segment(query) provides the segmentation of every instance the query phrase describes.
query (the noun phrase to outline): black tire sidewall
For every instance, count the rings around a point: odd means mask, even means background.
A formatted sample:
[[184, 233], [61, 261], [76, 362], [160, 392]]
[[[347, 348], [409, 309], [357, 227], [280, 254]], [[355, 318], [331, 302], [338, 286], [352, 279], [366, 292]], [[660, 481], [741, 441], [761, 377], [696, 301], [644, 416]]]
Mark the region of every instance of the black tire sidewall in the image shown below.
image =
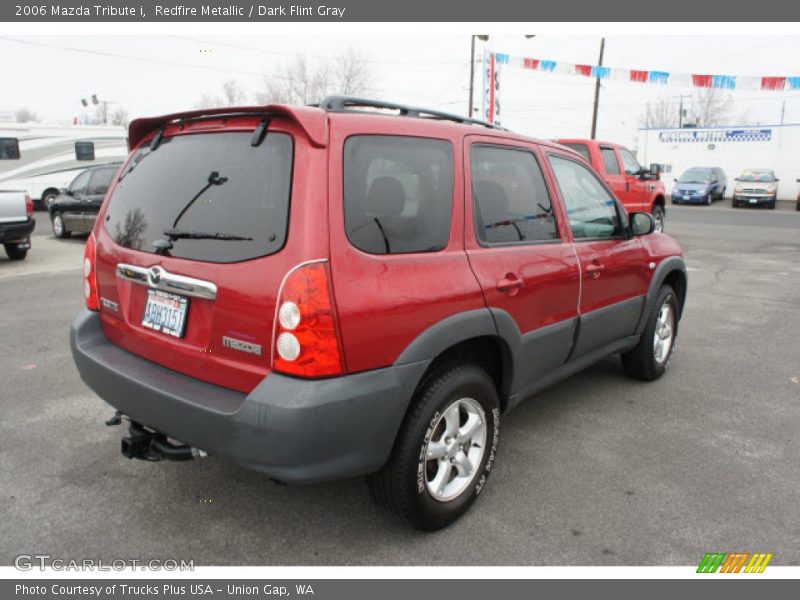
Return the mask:
[[[403, 479], [410, 482], [409, 519], [414, 525], [427, 530], [435, 530], [452, 523], [467, 510], [484, 488], [494, 464], [496, 457], [500, 431], [500, 412], [499, 399], [494, 384], [487, 374], [477, 366], [465, 365], [450, 372], [447, 378], [427, 400], [408, 433], [410, 437], [410, 448], [414, 455], [405, 457]], [[438, 501], [431, 496], [425, 483], [425, 456], [426, 440], [430, 438], [434, 427], [442, 413], [453, 401], [466, 397], [472, 398], [480, 404], [485, 414], [487, 427], [486, 448], [479, 467], [473, 479], [461, 495], [447, 502]]]
[[[678, 303], [676, 295], [673, 289], [668, 286], [664, 286], [660, 290], [655, 302], [653, 310], [643, 333], [643, 341], [646, 345], [646, 349], [649, 349], [649, 368], [659, 376], [665, 372], [668, 366], [675, 346], [678, 333]], [[655, 358], [652, 347], [658, 315], [665, 302], [670, 302], [673, 314], [673, 337], [669, 353], [666, 359], [663, 363], [658, 363]]]

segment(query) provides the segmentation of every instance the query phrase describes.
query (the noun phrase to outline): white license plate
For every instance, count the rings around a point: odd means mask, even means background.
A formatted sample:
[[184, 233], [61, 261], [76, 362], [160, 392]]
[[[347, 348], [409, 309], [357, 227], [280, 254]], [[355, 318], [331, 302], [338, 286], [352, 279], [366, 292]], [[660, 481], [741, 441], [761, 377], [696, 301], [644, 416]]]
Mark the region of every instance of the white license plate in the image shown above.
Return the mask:
[[748, 200], [750, 204], [756, 204], [758, 199], [752, 198]]
[[684, 195], [683, 198], [685, 200], [689, 200], [691, 197], [688, 195]]
[[186, 318], [188, 311], [188, 299], [181, 296], [157, 290], [149, 289], [143, 317], [142, 326], [180, 339], [184, 333]]

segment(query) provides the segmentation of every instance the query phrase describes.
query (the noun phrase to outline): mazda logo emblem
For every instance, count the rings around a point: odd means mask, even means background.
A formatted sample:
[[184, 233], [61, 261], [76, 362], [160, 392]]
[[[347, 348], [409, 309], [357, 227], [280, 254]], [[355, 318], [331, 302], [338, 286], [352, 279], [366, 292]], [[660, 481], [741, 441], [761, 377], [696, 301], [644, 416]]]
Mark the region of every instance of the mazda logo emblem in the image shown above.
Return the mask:
[[159, 284], [163, 271], [164, 270], [157, 266], [153, 266], [155, 267], [150, 268], [148, 272], [149, 280], [151, 285], [155, 286]]

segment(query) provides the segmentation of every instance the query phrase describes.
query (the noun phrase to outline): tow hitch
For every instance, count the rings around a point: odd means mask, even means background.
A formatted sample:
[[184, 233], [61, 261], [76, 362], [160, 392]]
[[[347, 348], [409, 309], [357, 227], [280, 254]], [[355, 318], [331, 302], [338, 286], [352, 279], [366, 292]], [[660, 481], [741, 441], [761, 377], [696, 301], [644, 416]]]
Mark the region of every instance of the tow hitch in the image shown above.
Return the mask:
[[[138, 459], [150, 461], [170, 460], [179, 461], [184, 461], [207, 456], [204, 451], [185, 445], [179, 445], [171, 443], [165, 434], [148, 429], [131, 419], [129, 427], [129, 435], [121, 439], [121, 453], [129, 459]], [[105, 425], [112, 426], [120, 424], [124, 415], [118, 412]]]

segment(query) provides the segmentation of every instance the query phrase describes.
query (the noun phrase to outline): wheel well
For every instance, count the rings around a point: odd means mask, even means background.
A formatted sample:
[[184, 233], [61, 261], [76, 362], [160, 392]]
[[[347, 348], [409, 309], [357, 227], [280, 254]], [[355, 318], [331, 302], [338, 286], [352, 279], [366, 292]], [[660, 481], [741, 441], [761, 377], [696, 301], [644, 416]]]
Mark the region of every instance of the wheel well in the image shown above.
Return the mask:
[[57, 195], [59, 190], [56, 188], [47, 188], [42, 192], [40, 197], [39, 200], [44, 202], [45, 197], [49, 194], [47, 193], [53, 192]]
[[448, 348], [438, 355], [430, 364], [417, 385], [417, 389], [423, 386], [430, 375], [446, 364], [456, 362], [473, 362], [484, 368], [495, 383], [500, 397], [501, 409], [505, 409], [510, 390], [513, 372], [513, 367], [510, 349], [504, 340], [497, 336], [480, 336], [463, 341]]
[[682, 314], [686, 296], [687, 286], [686, 274], [679, 270], [674, 270], [667, 274], [664, 280], [664, 284], [670, 285], [675, 291], [678, 297], [679, 303], [679, 309]]
[[660, 195], [657, 195], [653, 203], [654, 207], [655, 206], [657, 205], [663, 207], [661, 208], [665, 208], [665, 200], [664, 196]]

